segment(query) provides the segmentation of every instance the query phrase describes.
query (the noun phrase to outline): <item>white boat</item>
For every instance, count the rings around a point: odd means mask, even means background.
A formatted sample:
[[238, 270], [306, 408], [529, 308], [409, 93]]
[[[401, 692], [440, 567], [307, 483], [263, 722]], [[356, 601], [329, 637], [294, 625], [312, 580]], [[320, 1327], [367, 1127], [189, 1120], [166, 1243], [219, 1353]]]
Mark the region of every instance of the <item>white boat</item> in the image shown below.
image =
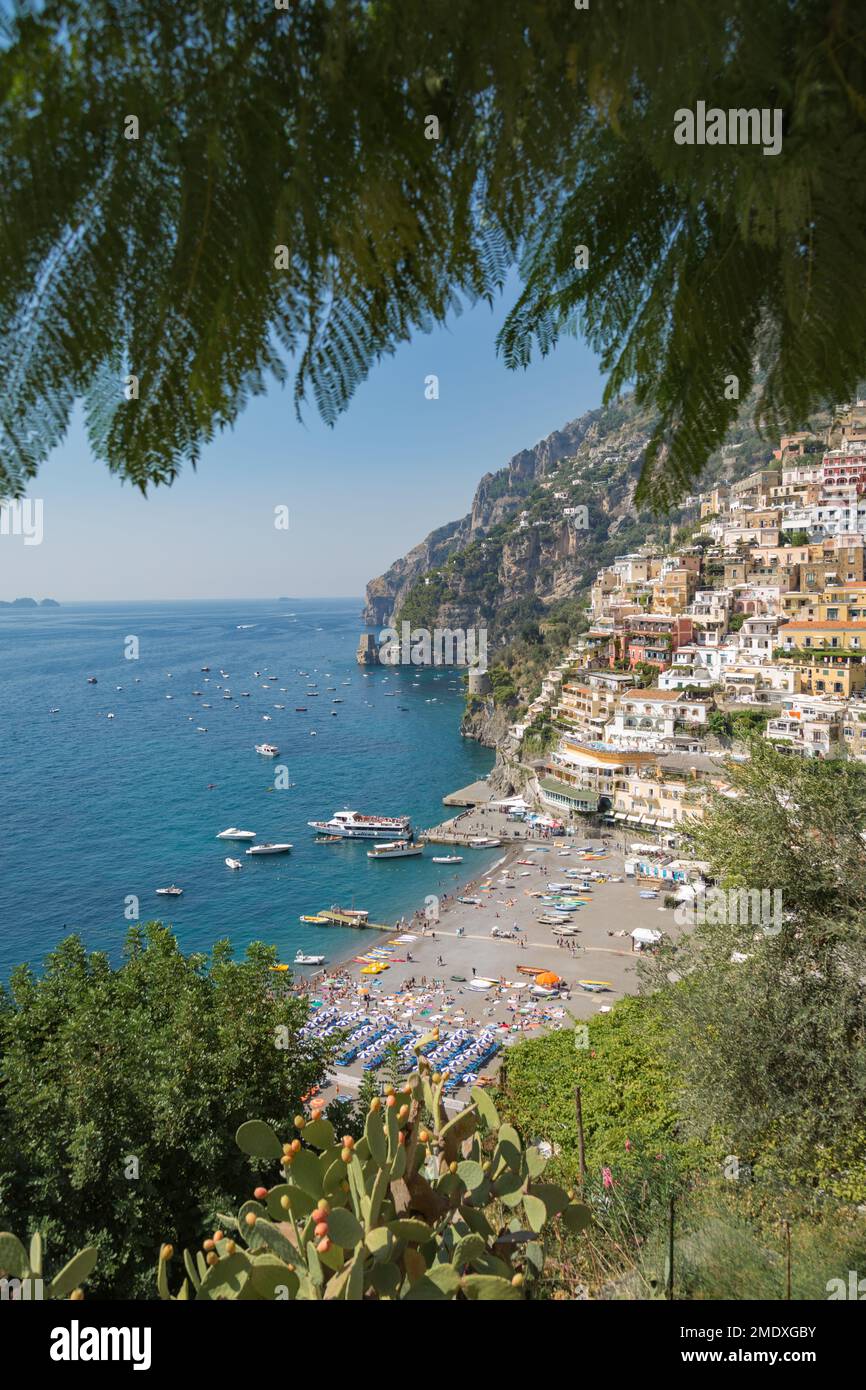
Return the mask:
[[306, 954], [298, 950], [294, 959], [294, 963], [300, 965], [320, 965], [324, 963], [325, 959], [324, 955]]
[[174, 885], [168, 886], [168, 887], [157, 889], [156, 894], [160, 896], [178, 897], [182, 895], [184, 890]]
[[420, 856], [424, 847], [423, 843], [415, 843], [404, 839], [376, 844], [367, 854], [368, 858], [379, 860], [394, 859], [405, 857]]
[[389, 840], [408, 840], [412, 833], [410, 817], [386, 817], [365, 815], [351, 810], [336, 811], [329, 821], [311, 821], [307, 824], [319, 833], [338, 835], [347, 838], [372, 839], [378, 841]]
[[463, 863], [463, 856], [459, 855], [447, 855], [443, 856], [432, 856], [432, 862], [442, 864]]
[[227, 857], [224, 861], [227, 867], [233, 870], [242, 870], [242, 862], [233, 858]]
[[255, 751], [260, 754], [266, 756], [278, 756], [280, 751], [278, 747], [275, 745], [265, 743], [255, 746]]
[[247, 856], [257, 856], [279, 854], [290, 852], [293, 847], [291, 843], [265, 843], [254, 845], [245, 851]]
[[249, 830], [245, 830], [234, 827], [229, 827], [215, 837], [222, 840], [251, 841], [256, 839], [256, 832]]
[[472, 837], [471, 846], [479, 848], [483, 847], [487, 848], [498, 847], [502, 843], [501, 839], [493, 837]]

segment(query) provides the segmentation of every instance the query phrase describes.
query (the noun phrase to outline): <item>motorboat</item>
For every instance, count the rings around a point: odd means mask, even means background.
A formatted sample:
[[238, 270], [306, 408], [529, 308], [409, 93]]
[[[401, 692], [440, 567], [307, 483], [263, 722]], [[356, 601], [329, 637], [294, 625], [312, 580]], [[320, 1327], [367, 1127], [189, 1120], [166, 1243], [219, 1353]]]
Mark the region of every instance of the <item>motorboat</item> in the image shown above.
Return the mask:
[[275, 745], [266, 743], [255, 745], [255, 751], [264, 756], [274, 757], [279, 755], [280, 749]]
[[442, 864], [463, 863], [463, 856], [459, 855], [446, 855], [444, 856], [432, 856], [432, 862]]
[[394, 859], [421, 855], [424, 847], [423, 843], [416, 843], [406, 840], [398, 840], [375, 844], [373, 848], [367, 852], [367, 857], [372, 859], [381, 860]]
[[229, 869], [234, 870], [242, 870], [242, 862], [233, 858], [227, 857], [224, 862]]
[[256, 837], [256, 832], [249, 830], [245, 830], [234, 827], [229, 827], [215, 837], [222, 840], [249, 841], [253, 841]]
[[92, 676], [87, 678], [87, 683], [94, 685], [98, 683], [97, 677]]
[[273, 843], [266, 842], [252, 846], [245, 852], [247, 856], [257, 856], [281, 854], [290, 852], [293, 847], [291, 843]]
[[294, 963], [298, 965], [320, 965], [324, 963], [326, 959], [324, 955], [306, 954], [300, 950], [298, 950], [294, 959]]
[[184, 890], [174, 885], [155, 890], [157, 895], [169, 897], [178, 897], [182, 895]]
[[481, 899], [476, 897], [460, 896], [457, 901], [466, 905], [479, 906], [483, 906]]

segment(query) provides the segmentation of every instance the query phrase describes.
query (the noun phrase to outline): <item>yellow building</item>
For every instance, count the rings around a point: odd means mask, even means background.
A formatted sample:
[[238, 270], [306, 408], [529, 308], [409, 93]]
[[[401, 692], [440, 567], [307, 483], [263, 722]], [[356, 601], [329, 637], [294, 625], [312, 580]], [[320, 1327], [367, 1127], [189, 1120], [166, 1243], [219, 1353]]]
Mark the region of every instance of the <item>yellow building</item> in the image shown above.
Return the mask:
[[833, 620], [813, 621], [795, 620], [780, 628], [780, 641], [785, 651], [866, 651], [866, 620], [849, 621]]
[[866, 666], [862, 662], [840, 661], [827, 661], [796, 669], [794, 693], [818, 695], [837, 695], [846, 699], [866, 688]]
[[804, 594], [800, 591], [782, 595], [781, 603], [783, 614], [807, 622], [851, 623], [866, 619], [866, 586], [848, 586], [844, 588], [828, 587], [821, 592]]

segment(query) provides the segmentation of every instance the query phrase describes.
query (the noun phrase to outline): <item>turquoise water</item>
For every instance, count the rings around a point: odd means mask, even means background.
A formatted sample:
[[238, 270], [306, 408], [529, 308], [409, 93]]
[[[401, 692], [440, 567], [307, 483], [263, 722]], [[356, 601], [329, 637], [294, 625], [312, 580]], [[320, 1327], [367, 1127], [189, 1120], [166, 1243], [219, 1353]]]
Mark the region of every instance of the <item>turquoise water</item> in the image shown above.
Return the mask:
[[[381, 814], [410, 814], [417, 830], [443, 819], [442, 795], [484, 775], [492, 765], [492, 753], [458, 735], [463, 690], [451, 672], [373, 669], [366, 677], [353, 659], [360, 627], [360, 600], [293, 600], [286, 603], [247, 601], [67, 605], [59, 609], [0, 611], [0, 700], [3, 706], [0, 763], [0, 979], [22, 960], [37, 964], [72, 929], [117, 960], [126, 930], [126, 899], [138, 898], [140, 920], [171, 921], [185, 950], [205, 950], [225, 936], [240, 949], [256, 938], [275, 944], [287, 962], [299, 947], [338, 958], [360, 943], [359, 933], [301, 924], [298, 916], [337, 903], [368, 908], [372, 920], [390, 923], [491, 865], [497, 851], [466, 851], [459, 875], [426, 857], [388, 863], [369, 862], [364, 844], [318, 845], [306, 823], [344, 807]], [[254, 829], [259, 840], [293, 842], [291, 855], [246, 859], [243, 845], [218, 841], [215, 834], [231, 825]], [[181, 899], [160, 899], [154, 889], [174, 883], [185, 889]], [[261, 742], [277, 743], [282, 755], [271, 761], [253, 751]], [[274, 790], [276, 766], [288, 768], [289, 788]], [[125, 659], [127, 638], [138, 638], [139, 659]], [[244, 862], [240, 873], [223, 865], [229, 855]], [[318, 699], [306, 694], [315, 679]]]

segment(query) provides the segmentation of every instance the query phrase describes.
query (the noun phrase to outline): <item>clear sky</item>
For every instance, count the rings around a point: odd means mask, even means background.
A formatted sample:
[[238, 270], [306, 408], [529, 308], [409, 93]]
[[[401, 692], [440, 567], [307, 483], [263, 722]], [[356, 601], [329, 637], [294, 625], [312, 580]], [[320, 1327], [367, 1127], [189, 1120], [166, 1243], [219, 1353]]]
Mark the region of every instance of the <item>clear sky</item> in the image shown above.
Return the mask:
[[[504, 465], [515, 453], [600, 403], [603, 383], [594, 355], [579, 341], [566, 339], [552, 355], [523, 372], [509, 372], [495, 353], [495, 337], [515, 292], [515, 285], [493, 311], [481, 304], [452, 319], [446, 329], [416, 338], [374, 369], [333, 430], [323, 425], [311, 404], [301, 425], [295, 419], [290, 392], [274, 385], [267, 396], [252, 402], [236, 425], [205, 450], [197, 470], [188, 469], [172, 487], [152, 490], [146, 498], [114, 477], [92, 456], [79, 418], [26, 495], [43, 501], [44, 534], [41, 545], [25, 545], [21, 536], [0, 535], [0, 599], [27, 595], [69, 601], [140, 599], [361, 595], [365, 584], [435, 528], [466, 513], [481, 475]], [[274, 507], [289, 508], [289, 530], [275, 529]], [[439, 377], [439, 400], [425, 399], [425, 377]]]

